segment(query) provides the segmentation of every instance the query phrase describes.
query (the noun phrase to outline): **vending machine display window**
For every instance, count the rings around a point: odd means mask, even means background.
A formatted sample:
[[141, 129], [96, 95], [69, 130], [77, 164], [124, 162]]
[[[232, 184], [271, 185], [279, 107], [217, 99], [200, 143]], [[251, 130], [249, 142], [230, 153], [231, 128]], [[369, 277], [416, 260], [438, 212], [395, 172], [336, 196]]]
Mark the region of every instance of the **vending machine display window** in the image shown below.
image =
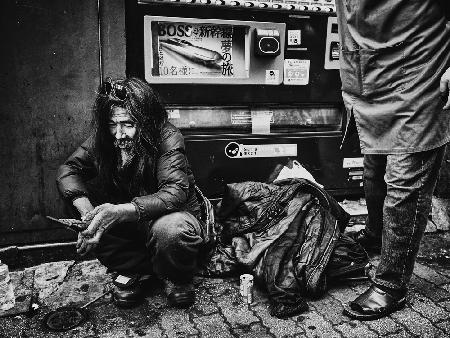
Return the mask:
[[262, 133], [287, 133], [327, 131], [340, 131], [342, 124], [342, 110], [335, 107], [319, 107], [315, 108], [307, 107], [280, 106], [276, 107], [219, 107], [215, 106], [209, 107], [187, 107], [170, 107], [169, 114], [172, 123], [184, 132], [188, 133], [192, 131], [215, 134], [220, 133], [258, 133], [258, 129]]
[[188, 18], [144, 15], [144, 67], [146, 80], [152, 83], [172, 83], [223, 84], [257, 84], [280, 85], [283, 80], [283, 54], [285, 24], [281, 23], [212, 19]]

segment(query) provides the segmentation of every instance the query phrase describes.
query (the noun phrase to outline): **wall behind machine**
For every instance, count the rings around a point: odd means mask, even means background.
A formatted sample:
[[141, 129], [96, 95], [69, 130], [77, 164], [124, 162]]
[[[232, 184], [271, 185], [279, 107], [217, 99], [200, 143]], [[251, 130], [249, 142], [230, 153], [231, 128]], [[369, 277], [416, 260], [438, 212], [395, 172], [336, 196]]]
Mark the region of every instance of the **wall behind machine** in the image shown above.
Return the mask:
[[[3, 129], [0, 135], [0, 246], [32, 244], [70, 240], [76, 238], [74, 234], [63, 229], [55, 229], [45, 219], [46, 215], [64, 217], [63, 205], [56, 188], [55, 179], [56, 169], [89, 134], [92, 105], [100, 79], [99, 67], [98, 2], [91, 0], [3, 0], [0, 4], [1, 30], [8, 33], [3, 35], [0, 63], [0, 95], [2, 102], [0, 113]], [[115, 77], [125, 75], [124, 5], [122, 0], [108, 2], [100, 7], [101, 31], [103, 35], [102, 62], [105, 74]]]

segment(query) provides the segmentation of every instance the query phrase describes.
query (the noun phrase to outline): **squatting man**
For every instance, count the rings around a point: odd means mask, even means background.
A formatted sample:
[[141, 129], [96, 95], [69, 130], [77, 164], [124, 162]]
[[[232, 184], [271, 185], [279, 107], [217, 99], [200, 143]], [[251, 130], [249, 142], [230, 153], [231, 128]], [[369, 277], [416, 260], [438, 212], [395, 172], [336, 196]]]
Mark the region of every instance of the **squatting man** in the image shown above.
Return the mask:
[[179, 130], [168, 122], [167, 113], [156, 94], [146, 82], [136, 78], [129, 78], [114, 81], [107, 79], [101, 87], [96, 98], [93, 114], [94, 133], [60, 166], [57, 176], [57, 184], [62, 195], [89, 226], [78, 235], [77, 252], [83, 254], [93, 251], [98, 259], [113, 275], [113, 300], [116, 305], [124, 307], [133, 306], [143, 299], [146, 288], [153, 275], [161, 280], [170, 305], [178, 307], [188, 307], [195, 302], [195, 293], [191, 281], [197, 265], [198, 252], [204, 247], [205, 224], [200, 220], [201, 208], [197, 197], [194, 177], [185, 154], [184, 140]]

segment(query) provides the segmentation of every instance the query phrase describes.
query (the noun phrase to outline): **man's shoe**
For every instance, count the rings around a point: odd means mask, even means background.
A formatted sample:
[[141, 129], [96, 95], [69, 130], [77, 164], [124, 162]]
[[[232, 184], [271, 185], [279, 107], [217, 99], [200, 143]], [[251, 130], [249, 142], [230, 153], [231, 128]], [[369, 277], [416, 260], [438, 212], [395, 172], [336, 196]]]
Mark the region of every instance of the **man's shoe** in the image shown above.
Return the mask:
[[357, 242], [368, 252], [376, 253], [380, 253], [381, 251], [382, 242], [381, 237], [377, 237], [369, 234], [365, 229], [362, 229], [356, 232], [352, 232], [348, 233], [348, 236], [355, 240]]
[[195, 293], [194, 288], [192, 283], [176, 283], [168, 279], [163, 279], [164, 291], [167, 296], [169, 305], [180, 308], [185, 308], [189, 307], [194, 304], [195, 300]]
[[117, 274], [113, 279], [114, 288], [112, 293], [113, 299], [114, 304], [119, 307], [124, 308], [128, 308], [133, 307], [137, 305], [142, 302], [145, 296], [146, 288], [150, 280], [151, 276], [147, 275], [125, 275]]
[[406, 291], [399, 295], [394, 295], [377, 287], [376, 285], [372, 284], [371, 287], [353, 301], [344, 307], [344, 314], [351, 318], [361, 320], [375, 320], [386, 316], [404, 307], [406, 302]]

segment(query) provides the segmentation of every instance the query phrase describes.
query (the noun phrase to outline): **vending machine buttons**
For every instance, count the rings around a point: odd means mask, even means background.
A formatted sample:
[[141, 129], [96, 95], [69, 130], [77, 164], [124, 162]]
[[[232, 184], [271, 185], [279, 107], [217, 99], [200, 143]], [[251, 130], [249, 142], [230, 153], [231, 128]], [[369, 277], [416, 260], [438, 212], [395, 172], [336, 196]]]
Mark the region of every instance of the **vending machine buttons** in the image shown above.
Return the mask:
[[324, 69], [339, 69], [339, 59], [340, 49], [337, 17], [333, 16], [328, 17], [327, 30], [326, 45], [324, 56]]
[[238, 0], [138, 0], [138, 3], [157, 3], [166, 2], [168, 3], [183, 2], [187, 4], [201, 5], [202, 6], [206, 5], [225, 6], [246, 8], [251, 11], [254, 8], [258, 8], [270, 10], [308, 12], [316, 12], [335, 13], [335, 0], [253, 0], [242, 1]]

